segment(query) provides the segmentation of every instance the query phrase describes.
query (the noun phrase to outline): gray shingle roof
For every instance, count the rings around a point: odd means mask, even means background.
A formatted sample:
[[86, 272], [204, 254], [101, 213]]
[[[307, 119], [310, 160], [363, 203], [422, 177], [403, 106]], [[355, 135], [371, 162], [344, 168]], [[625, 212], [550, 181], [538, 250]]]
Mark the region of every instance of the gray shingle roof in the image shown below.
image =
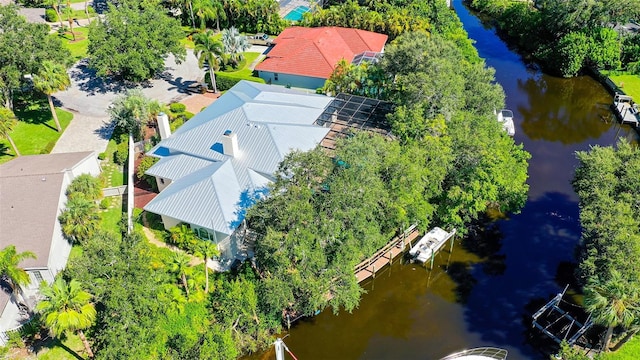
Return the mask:
[[[320, 95], [308, 94], [282, 87], [241, 81], [210, 106], [187, 122], [170, 137], [160, 142], [151, 152], [162, 159], [148, 170], [147, 174], [170, 179], [174, 181], [146, 206], [145, 210], [229, 235], [242, 221], [246, 208], [252, 204], [251, 193], [265, 188], [285, 155], [294, 149], [311, 150], [327, 135], [328, 128], [312, 125], [333, 98]], [[234, 157], [223, 154], [221, 140], [225, 130], [230, 130], [237, 135], [239, 154]]]
[[14, 243], [18, 252], [31, 251], [36, 254], [37, 259], [26, 259], [21, 265], [26, 268], [47, 268], [54, 228], [57, 221], [58, 205], [63, 192], [62, 188], [65, 172], [93, 154], [92, 152], [78, 152], [56, 154], [25, 156], [21, 156], [4, 164], [0, 165], [0, 249]]

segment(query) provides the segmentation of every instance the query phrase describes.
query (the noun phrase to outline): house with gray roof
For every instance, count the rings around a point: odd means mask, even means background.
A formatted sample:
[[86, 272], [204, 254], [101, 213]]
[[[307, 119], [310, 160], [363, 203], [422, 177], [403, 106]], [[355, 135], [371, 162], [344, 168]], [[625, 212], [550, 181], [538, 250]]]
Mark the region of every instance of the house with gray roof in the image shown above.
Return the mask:
[[[78, 152], [27, 156], [20, 156], [0, 166], [0, 248], [15, 244], [17, 252], [31, 251], [36, 255], [36, 259], [26, 259], [19, 265], [29, 273], [31, 283], [22, 289], [26, 306], [31, 308], [35, 305], [39, 284], [43, 281], [52, 282], [56, 274], [65, 268], [72, 245], [63, 236], [58, 218], [66, 203], [66, 188], [77, 175], [88, 173], [95, 176], [100, 173], [100, 164], [94, 152]], [[5, 332], [16, 328], [29, 319], [27, 314], [16, 302], [7, 290], [7, 284], [0, 281], [0, 343], [3, 343]]]
[[207, 108], [192, 118], [176, 131], [153, 148], [149, 153], [161, 159], [145, 173], [155, 176], [160, 193], [143, 208], [147, 211], [160, 215], [167, 230], [181, 223], [186, 223], [203, 239], [214, 241], [227, 259], [235, 257], [238, 237], [237, 230], [242, 224], [246, 211], [265, 191], [279, 164], [290, 151], [295, 150], [307, 151], [314, 148], [329, 133], [329, 128], [313, 124], [333, 99], [324, 95], [309, 94], [284, 87], [241, 81]]

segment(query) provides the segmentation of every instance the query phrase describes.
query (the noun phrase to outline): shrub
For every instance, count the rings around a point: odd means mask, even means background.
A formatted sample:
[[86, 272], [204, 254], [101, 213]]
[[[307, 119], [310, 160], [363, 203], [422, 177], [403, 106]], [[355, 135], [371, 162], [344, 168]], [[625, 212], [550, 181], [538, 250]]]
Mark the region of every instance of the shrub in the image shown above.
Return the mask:
[[186, 111], [184, 111], [182, 115], [185, 119], [186, 120], [187, 120], [191, 119], [194, 115], [193, 113]]
[[171, 103], [169, 107], [171, 112], [177, 114], [178, 114], [182, 113], [186, 111], [186, 107], [184, 104], [178, 103]]
[[107, 155], [106, 152], [101, 152], [98, 156], [99, 161], [100, 160], [102, 160], [106, 159]]
[[[249, 76], [244, 76], [235, 74], [231, 74], [220, 72], [215, 73], [216, 78], [216, 82], [218, 91], [222, 91], [227, 90], [233, 87], [237, 83], [242, 80], [246, 80], [261, 83], [266, 83], [263, 79], [257, 77]], [[212, 88], [209, 74], [208, 71], [205, 75], [205, 82]]]
[[103, 198], [100, 202], [100, 209], [104, 210], [109, 208], [109, 207], [111, 203], [111, 199], [109, 198]]
[[145, 176], [145, 172], [156, 163], [159, 159], [155, 157], [149, 156], [145, 156], [141, 161], [137, 169], [136, 175], [138, 179], [143, 179]]
[[115, 163], [120, 165], [124, 165], [127, 160], [128, 154], [128, 142], [126, 141], [118, 144], [116, 150], [114, 154], [114, 161]]
[[184, 121], [184, 118], [182, 117], [178, 117], [177, 119], [170, 123], [170, 129], [172, 133], [176, 131], [179, 127], [183, 125]]
[[53, 9], [46, 9], [45, 12], [45, 20], [48, 22], [56, 22], [58, 21], [58, 17], [56, 11]]

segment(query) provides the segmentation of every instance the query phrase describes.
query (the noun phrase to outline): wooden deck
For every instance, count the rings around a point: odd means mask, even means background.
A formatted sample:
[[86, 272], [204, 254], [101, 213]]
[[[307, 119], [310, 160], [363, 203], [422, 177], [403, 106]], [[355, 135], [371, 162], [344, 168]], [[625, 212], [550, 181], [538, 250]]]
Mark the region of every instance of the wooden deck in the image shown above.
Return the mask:
[[354, 270], [358, 283], [359, 283], [373, 276], [375, 279], [375, 273], [388, 264], [391, 264], [394, 258], [403, 253], [408, 246], [410, 248], [411, 242], [419, 237], [419, 232], [416, 226], [412, 226], [401, 235], [392, 239], [386, 246], [374, 254], [373, 256], [357, 265]]

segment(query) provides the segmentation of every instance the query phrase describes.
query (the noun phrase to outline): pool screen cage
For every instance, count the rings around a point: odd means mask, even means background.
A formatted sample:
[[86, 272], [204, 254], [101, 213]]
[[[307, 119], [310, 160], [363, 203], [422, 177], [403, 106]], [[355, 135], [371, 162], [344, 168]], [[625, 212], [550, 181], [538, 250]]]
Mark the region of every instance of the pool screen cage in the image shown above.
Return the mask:
[[321, 142], [321, 146], [331, 150], [335, 149], [335, 143], [338, 138], [348, 136], [356, 130], [362, 130], [377, 133], [388, 137], [392, 136], [390, 127], [386, 119], [386, 115], [392, 111], [392, 104], [388, 102], [356, 95], [340, 93], [334, 99], [325, 109], [323, 113], [316, 119], [315, 124], [321, 126], [330, 128], [329, 132]]

